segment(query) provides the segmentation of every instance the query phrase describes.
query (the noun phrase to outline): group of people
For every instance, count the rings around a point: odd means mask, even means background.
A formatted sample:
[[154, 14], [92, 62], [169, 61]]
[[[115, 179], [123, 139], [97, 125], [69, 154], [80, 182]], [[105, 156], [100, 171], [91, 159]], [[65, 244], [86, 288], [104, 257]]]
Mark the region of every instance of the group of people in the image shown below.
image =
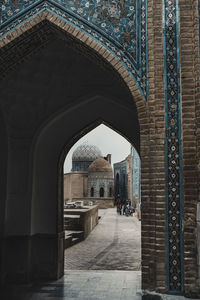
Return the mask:
[[131, 216], [133, 216], [134, 212], [135, 214], [135, 210], [132, 206], [131, 208], [131, 204], [129, 200], [125, 200], [124, 202], [121, 201], [119, 197], [118, 196], [116, 203], [117, 209], [117, 213], [121, 215], [122, 214], [128, 216], [126, 217]]

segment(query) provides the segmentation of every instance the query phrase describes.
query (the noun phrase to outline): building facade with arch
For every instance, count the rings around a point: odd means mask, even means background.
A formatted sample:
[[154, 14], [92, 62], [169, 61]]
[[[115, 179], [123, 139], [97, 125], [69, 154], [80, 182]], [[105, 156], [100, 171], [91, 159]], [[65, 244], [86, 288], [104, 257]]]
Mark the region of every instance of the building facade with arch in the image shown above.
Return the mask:
[[118, 197], [123, 204], [124, 202], [125, 204], [126, 200], [131, 200], [129, 190], [130, 190], [130, 186], [128, 183], [128, 160], [126, 159], [122, 161], [114, 164], [114, 168], [115, 190], [115, 202]]
[[64, 273], [63, 224], [63, 163], [67, 152], [78, 139], [101, 123], [107, 124], [127, 138], [135, 147], [141, 157], [142, 237], [142, 289], [158, 291], [162, 293], [183, 294], [189, 296], [198, 296], [200, 287], [199, 212], [199, 173], [200, 145], [199, 122], [200, 118], [199, 71], [199, 4], [197, 0], [159, 0], [113, 1], [100, 1], [96, 6], [92, 0], [87, 6], [83, 0], [79, 4], [69, 1], [50, 1], [4, 1], [0, 3], [1, 16], [0, 29], [0, 134], [1, 138], [0, 215], [0, 252], [1, 258], [0, 283], [5, 283], [60, 278]]
[[108, 198], [112, 198], [112, 207], [114, 204], [114, 183], [113, 172], [112, 167], [108, 161], [101, 157], [97, 159], [89, 166], [88, 171], [88, 195], [91, 197], [104, 198], [104, 197]]
[[72, 201], [83, 201], [84, 205], [88, 205], [92, 203], [99, 206], [99, 208], [106, 208], [113, 207], [114, 203], [114, 185], [113, 172], [111, 164], [111, 154], [109, 154], [105, 157], [103, 157], [101, 151], [97, 146], [86, 143], [83, 143], [74, 150], [72, 157], [72, 169], [70, 173], [64, 174], [64, 200], [65, 204]]
[[115, 203], [120, 198], [121, 203], [125, 203], [127, 199], [131, 205], [135, 210], [136, 215], [139, 220], [141, 220], [141, 186], [140, 182], [141, 172], [141, 165], [140, 158], [135, 148], [132, 145], [130, 148], [130, 154], [122, 161], [114, 164], [114, 183], [115, 199]]

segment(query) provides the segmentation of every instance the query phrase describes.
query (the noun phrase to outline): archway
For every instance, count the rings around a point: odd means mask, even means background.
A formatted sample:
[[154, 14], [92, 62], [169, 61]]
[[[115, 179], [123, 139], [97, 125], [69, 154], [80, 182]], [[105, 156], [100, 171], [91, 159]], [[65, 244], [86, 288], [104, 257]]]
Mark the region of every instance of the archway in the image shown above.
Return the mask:
[[[29, 278], [57, 278], [63, 274], [63, 252], [62, 187], [62, 170], [63, 160], [69, 148], [79, 137], [99, 124], [104, 122], [123, 135], [129, 140], [141, 154], [145, 167], [145, 174], [148, 172], [149, 131], [147, 125], [147, 113], [145, 101], [134, 84], [129, 81], [130, 90], [121, 77], [121, 71], [124, 77], [123, 68], [118, 73], [100, 56], [87, 47], [83, 47], [84, 56], [80, 54], [80, 43], [60, 31], [60, 36], [55, 35], [48, 41], [43, 50], [24, 64], [20, 65], [17, 70], [10, 74], [2, 84], [3, 98], [7, 99], [7, 91], [10, 87], [13, 77], [17, 79], [11, 88], [21, 97], [11, 112], [15, 117], [15, 121], [19, 123], [19, 128], [9, 124], [9, 129], [11, 133], [10, 142], [15, 144], [16, 140], [12, 141], [13, 137], [23, 133], [23, 127], [25, 136], [29, 136], [28, 145], [25, 149], [26, 153], [26, 162], [23, 156], [19, 156], [24, 165], [23, 176], [28, 179], [28, 192], [24, 196], [24, 203], [29, 198], [29, 205], [24, 207], [29, 211], [21, 222], [27, 223], [27, 234], [31, 236], [31, 244], [27, 240], [25, 248], [31, 250], [31, 261], [24, 269], [25, 276]], [[65, 77], [70, 80], [88, 78], [78, 72], [75, 66], [83, 71], [93, 68], [89, 82], [92, 88], [82, 85], [81, 95], [69, 98], [67, 92], [77, 91], [77, 89], [65, 89]], [[29, 99], [25, 104], [27, 79], [31, 78], [34, 91], [29, 95]], [[20, 210], [15, 203], [11, 210], [20, 216]], [[154, 285], [154, 281], [147, 275], [146, 286]], [[45, 88], [46, 79], [50, 76], [53, 84]], [[143, 262], [143, 266], [149, 266], [149, 261], [147, 257]], [[143, 247], [149, 247], [149, 242], [143, 239]], [[23, 230], [23, 226], [14, 230], [20, 234]], [[39, 100], [35, 93], [42, 91]], [[11, 214], [7, 226], [12, 225]], [[11, 154], [15, 157], [20, 154], [20, 147], [19, 152]], [[74, 49], [70, 50], [72, 39]], [[26, 116], [26, 118], [21, 118], [21, 112]], [[144, 189], [149, 190], [148, 185], [144, 185]], [[89, 54], [93, 63], [87, 59]], [[102, 70], [95, 63], [100, 63]], [[134, 100], [130, 88], [135, 96]], [[36, 106], [34, 99], [38, 99]], [[11, 119], [8, 114], [8, 123]], [[10, 227], [11, 234], [14, 229]], [[15, 254], [12, 259], [17, 259]], [[97, 72], [98, 76], [92, 76]], [[28, 171], [24, 168], [28, 165]], [[31, 223], [29, 219], [29, 213], [31, 217]], [[73, 72], [68, 75], [72, 68]], [[19, 86], [22, 93], [19, 93]], [[31, 166], [28, 160], [32, 161]], [[40, 26], [36, 31], [40, 31]], [[70, 65], [70, 69], [65, 67]], [[28, 122], [23, 124], [24, 120]], [[40, 74], [39, 78], [36, 74]], [[149, 270], [153, 268], [153, 264]]]
[[104, 188], [102, 186], [99, 191], [99, 195], [100, 197], [104, 197]]
[[92, 187], [90, 191], [90, 197], [94, 197], [94, 188]]
[[[88, 278], [88, 276], [94, 276], [98, 281], [98, 272], [101, 271], [103, 277], [110, 272], [110, 276], [117, 285], [118, 280], [115, 276], [121, 276], [121, 282], [126, 282], [125, 275], [130, 276], [131, 287], [135, 287], [135, 291], [140, 293], [141, 259], [141, 230], [139, 222], [136, 215], [128, 214], [127, 211], [121, 214], [117, 213], [117, 206], [113, 207], [114, 194], [110, 204], [110, 199], [106, 199], [109, 193], [108, 182], [110, 179], [105, 171], [94, 172], [91, 180], [83, 184], [81, 178], [83, 176], [91, 176], [91, 167], [83, 173], [81, 167], [83, 162], [90, 161], [92, 156], [94, 161], [89, 164], [95, 166], [95, 158], [99, 155], [110, 163], [113, 167], [112, 171], [114, 175], [115, 164], [119, 163], [122, 166], [125, 160], [127, 166], [126, 170], [130, 179], [127, 193], [128, 197], [127, 200], [131, 202], [131, 168], [132, 162], [131, 151], [132, 147], [126, 139], [104, 124], [98, 126], [85, 135], [70, 149], [65, 160], [64, 168], [65, 188], [64, 200], [70, 204], [66, 206], [64, 212], [66, 225], [71, 223], [71, 228], [65, 227], [67, 240], [65, 254], [65, 278], [70, 280], [72, 275], [81, 271], [80, 286], [82, 285], [82, 278]], [[78, 222], [73, 222], [73, 214], [78, 215], [83, 212], [83, 207], [91, 211], [90, 219], [92, 226], [90, 229], [90, 234], [84, 239], [79, 235], [87, 231], [82, 224], [78, 227]], [[97, 193], [92, 200], [89, 194], [91, 181], [96, 188]], [[95, 213], [92, 214], [98, 202], [99, 207], [98, 212], [99, 220], [98, 225], [93, 221]], [[99, 186], [105, 187], [105, 199], [99, 199]], [[71, 169], [75, 161], [80, 163], [78, 172]], [[84, 198], [82, 190], [88, 187], [88, 195]], [[69, 209], [73, 202], [77, 207], [77, 209]], [[100, 282], [97, 288], [101, 289], [105, 289]], [[73, 182], [73, 186], [67, 183], [68, 179]], [[129, 299], [134, 298], [135, 292], [133, 292]], [[71, 195], [66, 191], [71, 187]], [[82, 294], [87, 295], [86, 288]], [[112, 295], [111, 289], [107, 294]], [[131, 289], [127, 285], [127, 291]], [[98, 298], [98, 292], [94, 295]], [[107, 283], [109, 286], [110, 278]], [[76, 243], [81, 240], [80, 244]], [[80, 204], [83, 206], [81, 209]]]
[[[130, 74], [127, 62], [127, 53], [123, 43], [116, 53], [116, 47], [112, 47], [109, 40], [104, 39], [104, 35], [99, 34], [99, 28], [89, 27], [96, 24], [82, 24], [77, 16], [70, 19], [63, 9], [55, 8], [56, 1], [32, 1], [33, 6], [27, 1], [24, 9], [20, 2], [14, 4], [8, 1], [2, 10], [1, 43], [1, 77], [5, 76], [20, 63], [46, 45], [53, 38], [55, 33], [65, 40], [65, 33], [68, 32], [79, 41], [79, 50], [92, 56], [98, 63], [115, 68], [115, 75], [119, 73], [131, 92], [136, 104], [140, 123], [142, 170], [142, 196], [144, 200], [143, 217], [146, 221], [143, 225], [144, 236], [143, 241], [144, 248], [149, 250], [143, 252], [143, 275], [145, 288], [157, 289], [162, 292], [180, 292], [192, 293], [194, 287], [197, 282], [197, 267], [191, 276], [190, 270], [196, 266], [196, 219], [198, 197], [196, 192], [198, 188], [197, 178], [198, 136], [198, 127], [198, 103], [199, 98], [198, 89], [198, 56], [199, 48], [197, 18], [198, 1], [189, 1], [193, 4], [190, 13], [190, 22], [184, 22], [186, 7], [183, 0], [178, 1], [164, 1], [158, 5], [156, 1], [137, 1], [142, 4], [139, 16], [141, 33], [138, 49], [143, 49], [144, 58], [149, 61], [149, 70], [140, 73], [139, 80], [143, 75], [149, 77], [149, 103], [145, 102], [139, 91], [138, 87]], [[32, 246], [31, 224], [30, 223], [32, 191], [32, 161], [35, 143], [42, 127], [60, 112], [65, 110], [65, 101], [61, 101], [54, 106], [44, 92], [42, 101], [38, 101], [38, 94], [43, 94], [36, 88], [35, 81], [24, 69], [24, 79], [21, 72], [15, 74], [12, 81], [8, 77], [8, 84], [1, 84], [1, 108], [6, 121], [2, 123], [4, 129], [2, 134], [4, 143], [3, 152], [9, 149], [6, 158], [7, 163], [2, 170], [2, 178], [7, 179], [7, 193], [4, 185], [2, 195], [6, 208], [5, 236], [3, 236], [4, 250], [2, 256], [4, 263], [2, 276], [6, 282], [16, 278], [22, 281], [28, 280], [31, 271], [30, 254], [37, 252], [37, 247]], [[174, 256], [177, 260], [177, 268], [173, 267], [173, 261], [170, 257], [169, 244], [170, 238], [174, 232], [170, 230], [169, 216], [170, 208], [169, 204], [170, 192], [166, 184], [171, 185], [170, 176], [173, 176], [174, 161], [169, 159], [173, 153], [171, 141], [168, 134], [175, 138], [177, 153], [181, 157], [176, 167], [179, 171], [178, 178], [173, 181], [173, 189], [180, 184], [180, 193], [176, 190], [177, 205], [183, 205], [183, 211], [177, 211], [176, 217], [180, 213], [180, 219], [177, 224], [173, 223], [177, 228], [177, 233], [184, 242], [184, 250], [177, 237], [171, 249], [175, 246]], [[29, 83], [34, 81], [34, 88], [38, 93], [34, 99], [28, 97], [34, 92], [26, 82], [29, 75]], [[16, 83], [19, 79], [28, 85], [21, 85], [21, 90], [16, 88]], [[141, 57], [137, 62], [139, 67], [146, 60]], [[145, 14], [148, 9], [148, 27], [145, 21]], [[149, 50], [145, 48], [147, 40], [147, 30], [148, 34]], [[185, 39], [188, 29], [191, 33], [189, 38]], [[189, 235], [194, 242], [190, 248]], [[59, 81], [54, 81], [55, 87], [59, 86]], [[19, 253], [25, 253], [25, 257], [20, 257]], [[86, 49], [83, 45], [88, 45], [89, 53]], [[34, 76], [41, 76], [34, 71]], [[13, 251], [17, 246], [20, 251]], [[172, 266], [174, 273], [169, 272]], [[188, 50], [188, 40], [191, 44]], [[8, 256], [13, 258], [11, 263]], [[188, 91], [188, 82], [191, 83]], [[169, 105], [170, 100], [175, 101]], [[67, 1], [62, 1], [64, 6]], [[11, 268], [14, 263], [16, 268]], [[184, 222], [184, 230], [181, 229]], [[23, 96], [26, 89], [27, 94]], [[39, 240], [40, 231], [37, 236]]]
[[[35, 152], [35, 161], [33, 194], [32, 225], [32, 230], [43, 231], [47, 231], [51, 228], [55, 231], [55, 225], [57, 225], [57, 230], [61, 233], [63, 229], [62, 225], [63, 195], [62, 183], [63, 173], [62, 167], [66, 154], [76, 140], [95, 127], [103, 122], [121, 133], [136, 145], [138, 144], [138, 132], [133, 132], [131, 129], [135, 127], [136, 120], [132, 119], [133, 111], [128, 109], [122, 105], [118, 105], [114, 100], [100, 96], [96, 96], [82, 102], [73, 109], [67, 110], [56, 118], [44, 129], [37, 142]], [[45, 205], [49, 207], [45, 218], [43, 208]], [[76, 115], [83, 115], [78, 124], [76, 121]], [[66, 146], [67, 136], [66, 128], [71, 128], [68, 133], [69, 141]], [[60, 254], [61, 262], [60, 270], [63, 270], [63, 258]], [[60, 237], [61, 249], [62, 249], [63, 236]], [[53, 139], [52, 130], [56, 132], [55, 139]], [[46, 149], [51, 149], [51, 152], [45, 154]], [[50, 216], [50, 202], [52, 206]], [[51, 190], [49, 189], [49, 185], [51, 186]], [[55, 215], [55, 211], [57, 211], [57, 215]], [[88, 110], [91, 113], [87, 114]], [[58, 208], [55, 207], [58, 203]], [[42, 227], [40, 219], [42, 221]]]
[[[33, 176], [30, 180], [30, 185], [32, 185], [31, 222], [32, 248], [32, 269], [29, 273], [31, 277], [44, 277], [53, 278], [61, 276], [63, 272], [63, 259], [61, 254], [63, 250], [63, 221], [61, 216], [62, 212], [62, 187], [61, 176], [62, 160], [70, 147], [80, 136], [84, 130], [88, 131], [102, 122], [104, 122], [119, 131], [131, 141], [139, 151], [140, 147], [140, 132], [136, 107], [131, 95], [126, 86], [120, 78], [119, 75], [115, 77], [115, 72], [103, 62], [102, 66], [104, 70], [96, 66], [96, 53], [92, 63], [81, 55], [76, 47], [76, 41], [72, 41], [77, 53], [67, 47], [70, 45], [59, 39], [53, 40], [43, 50], [25, 64], [21, 65], [18, 69], [18, 78], [20, 78], [28, 66], [30, 76], [35, 73], [37, 62], [43, 62], [41, 66], [37, 65], [37, 72], [46, 77], [47, 67], [51, 58], [51, 75], [54, 83], [48, 92], [42, 88], [43, 93], [42, 97], [48, 99], [48, 102], [54, 107], [55, 103], [54, 98], [60, 99], [59, 107], [56, 108], [56, 112], [52, 114], [52, 108], [44, 124], [39, 128], [32, 143], [36, 147], [32, 148], [33, 166]], [[75, 77], [74, 83], [78, 78], [85, 78], [89, 75], [79, 75], [79, 67], [83, 73], [84, 68], [81, 63], [85, 65], [85, 70], [88, 70], [88, 63], [91, 70], [91, 74], [99, 73], [98, 78], [92, 75], [88, 82], [90, 82], [91, 88], [86, 88], [87, 94], [83, 96], [77, 95], [75, 99], [71, 100], [63, 100], [63, 96], [67, 99], [67, 95], [63, 78], [70, 78], [72, 83]], [[74, 61], [73, 66], [73, 73], [67, 76], [70, 69], [65, 68], [65, 63], [72, 68], [71, 61]], [[38, 82], [37, 77], [32, 78], [34, 87], [38, 86]], [[6, 93], [6, 85], [9, 86], [9, 77], [5, 83], [3, 89]], [[57, 61], [55, 62], [55, 53], [59, 53]], [[44, 255], [47, 263], [42, 263]], [[63, 85], [60, 84], [58, 78], [63, 81]], [[56, 77], [57, 71], [61, 77]], [[95, 77], [98, 79], [94, 85]], [[106, 74], [110, 74], [108, 80]], [[51, 265], [49, 269], [45, 266]], [[24, 78], [24, 85], [27, 79]], [[58, 70], [58, 64], [61, 64]], [[73, 89], [70, 90], [72, 95]]]
[[112, 197], [113, 196], [112, 187], [110, 187], [109, 190], [109, 195], [107, 196]]

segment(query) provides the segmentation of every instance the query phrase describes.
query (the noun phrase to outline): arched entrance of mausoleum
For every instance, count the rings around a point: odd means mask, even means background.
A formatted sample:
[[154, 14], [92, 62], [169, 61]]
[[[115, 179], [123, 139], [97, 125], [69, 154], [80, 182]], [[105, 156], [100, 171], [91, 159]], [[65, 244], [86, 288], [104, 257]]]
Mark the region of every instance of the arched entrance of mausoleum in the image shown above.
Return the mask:
[[[10, 168], [8, 187], [8, 191], [15, 189], [15, 194], [7, 199], [7, 222], [5, 226], [5, 248], [12, 258], [5, 259], [3, 274], [4, 280], [13, 281], [24, 281], [32, 279], [54, 279], [63, 275], [63, 264], [64, 260], [63, 249], [63, 192], [62, 185], [63, 174], [62, 170], [64, 153], [66, 155], [66, 144], [68, 150], [81, 135], [82, 130], [88, 129], [104, 121], [131, 141], [140, 154], [142, 163], [142, 195], [143, 199], [142, 228], [142, 266], [143, 288], [152, 288], [156, 287], [155, 267], [156, 263], [154, 254], [155, 246], [155, 203], [151, 194], [150, 159], [151, 146], [149, 142], [149, 130], [148, 107], [145, 99], [140, 93], [135, 83], [127, 74], [121, 62], [119, 72], [108, 62], [112, 56], [115, 61], [115, 56], [108, 52], [109, 56], [102, 58], [100, 46], [100, 54], [49, 22], [42, 22], [12, 43], [8, 51], [18, 51], [22, 38], [25, 45], [30, 40], [34, 41], [28, 60], [18, 66], [16, 71], [10, 72], [1, 84], [2, 100], [9, 133], [9, 164], [12, 164], [12, 173]], [[18, 223], [13, 227], [13, 212]], [[23, 263], [18, 255], [23, 252]], [[9, 248], [11, 240], [14, 247]], [[10, 267], [18, 262], [16, 268]], [[13, 252], [16, 247], [21, 251]], [[18, 174], [14, 181], [13, 174]], [[161, 259], [165, 259], [164, 251]], [[16, 97], [10, 97], [12, 93]], [[125, 76], [126, 80], [121, 79]]]
[[[168, 291], [167, 272], [169, 263], [165, 257], [169, 257], [166, 246], [166, 213], [165, 151], [164, 147], [165, 131], [164, 84], [159, 72], [162, 64], [156, 55], [158, 48], [153, 49], [152, 33], [149, 37], [150, 45], [149, 102], [147, 102], [136, 82], [118, 56], [106, 48], [105, 44], [69, 23], [58, 21], [54, 15], [43, 13], [29, 20], [28, 27], [21, 25], [10, 37], [11, 43], [6, 37], [2, 45], [1, 54], [6, 63], [2, 68], [2, 76], [8, 76], [1, 83], [1, 105], [8, 133], [8, 166], [4, 174], [8, 171], [7, 182], [7, 194], [5, 208], [6, 216], [3, 253], [4, 261], [2, 272], [3, 281], [25, 281], [35, 278], [55, 279], [63, 275], [63, 221], [62, 217], [63, 207], [62, 169], [63, 159], [69, 149], [81, 135], [104, 121], [132, 142], [140, 154], [142, 164], [141, 168], [142, 208], [142, 276], [143, 288], [164, 292]], [[162, 15], [160, 7], [154, 7], [154, 11], [159, 10], [158, 15]], [[159, 70], [154, 79], [154, 67]], [[153, 17], [149, 16], [150, 27]], [[8, 72], [11, 68], [15, 71]], [[176, 285], [176, 279], [172, 282]]]
[[[42, 222], [48, 233], [50, 226], [52, 231], [57, 231], [57, 237], [54, 239], [54, 243], [59, 246], [57, 250], [58, 276], [63, 274], [63, 218], [62, 214], [63, 210], [63, 184], [62, 180], [63, 176], [63, 160], [67, 152], [76, 141], [83, 135], [102, 122], [104, 122], [123, 135], [134, 145], [140, 154], [144, 169], [142, 166], [142, 177], [145, 181], [144, 186], [142, 180], [142, 190], [146, 195], [150, 195], [150, 176], [148, 176], [150, 159], [149, 155], [150, 149], [149, 141], [148, 114], [145, 99], [139, 94], [136, 88], [138, 112], [131, 94], [125, 84], [120, 92], [115, 84], [115, 95], [105, 90], [108, 80], [106, 84], [102, 83], [100, 88], [95, 88], [98, 92], [91, 91], [95, 85], [92, 81], [88, 81], [91, 87], [89, 95], [85, 95], [78, 98], [61, 112], [56, 114], [39, 133], [36, 139], [34, 154], [35, 157], [34, 162], [33, 195], [32, 202], [33, 206], [32, 215], [32, 228], [37, 231], [43, 231], [39, 224]], [[144, 275], [143, 287], [150, 287], [155, 285], [154, 260], [153, 252], [155, 240], [154, 241], [155, 226], [151, 224], [151, 229], [149, 232], [148, 222], [154, 223], [155, 214], [154, 207], [154, 202], [149, 203], [150, 197], [144, 197], [143, 208], [143, 220], [146, 220], [142, 227], [144, 231], [146, 227], [146, 234], [142, 238], [142, 251], [143, 255], [142, 266], [142, 271]], [[48, 214], [45, 221], [42, 207], [48, 206], [50, 212], [50, 204], [51, 206], [52, 215]], [[50, 248], [45, 237], [42, 243], [46, 245], [43, 249], [48, 252]], [[73, 71], [70, 80], [79, 72]], [[43, 270], [38, 270], [34, 274], [42, 274]], [[152, 259], [149, 260], [148, 250]], [[35, 241], [36, 246], [39, 241]], [[48, 239], [49, 243], [53, 240]], [[92, 56], [92, 50], [89, 55]], [[37, 254], [37, 259], [39, 258], [39, 254]]]

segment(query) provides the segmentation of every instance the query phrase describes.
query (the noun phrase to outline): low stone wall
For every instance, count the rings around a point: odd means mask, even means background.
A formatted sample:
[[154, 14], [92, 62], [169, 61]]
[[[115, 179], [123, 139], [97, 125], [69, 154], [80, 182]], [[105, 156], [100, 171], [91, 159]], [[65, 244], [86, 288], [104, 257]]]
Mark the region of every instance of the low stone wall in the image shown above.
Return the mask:
[[83, 201], [84, 205], [90, 205], [91, 202], [93, 205], [97, 205], [99, 209], [113, 208], [114, 206], [114, 199], [112, 198], [99, 198], [101, 197], [97, 198], [89, 197], [87, 198], [73, 198], [72, 202], [73, 200], [74, 202], [79, 201]]
[[93, 205], [95, 206], [85, 207], [81, 209], [64, 209], [64, 218], [67, 218], [67, 215], [80, 215], [79, 222], [73, 226], [75, 227], [70, 229], [71, 230], [79, 230], [84, 232], [84, 239], [85, 239], [98, 223], [98, 207], [97, 205]]

